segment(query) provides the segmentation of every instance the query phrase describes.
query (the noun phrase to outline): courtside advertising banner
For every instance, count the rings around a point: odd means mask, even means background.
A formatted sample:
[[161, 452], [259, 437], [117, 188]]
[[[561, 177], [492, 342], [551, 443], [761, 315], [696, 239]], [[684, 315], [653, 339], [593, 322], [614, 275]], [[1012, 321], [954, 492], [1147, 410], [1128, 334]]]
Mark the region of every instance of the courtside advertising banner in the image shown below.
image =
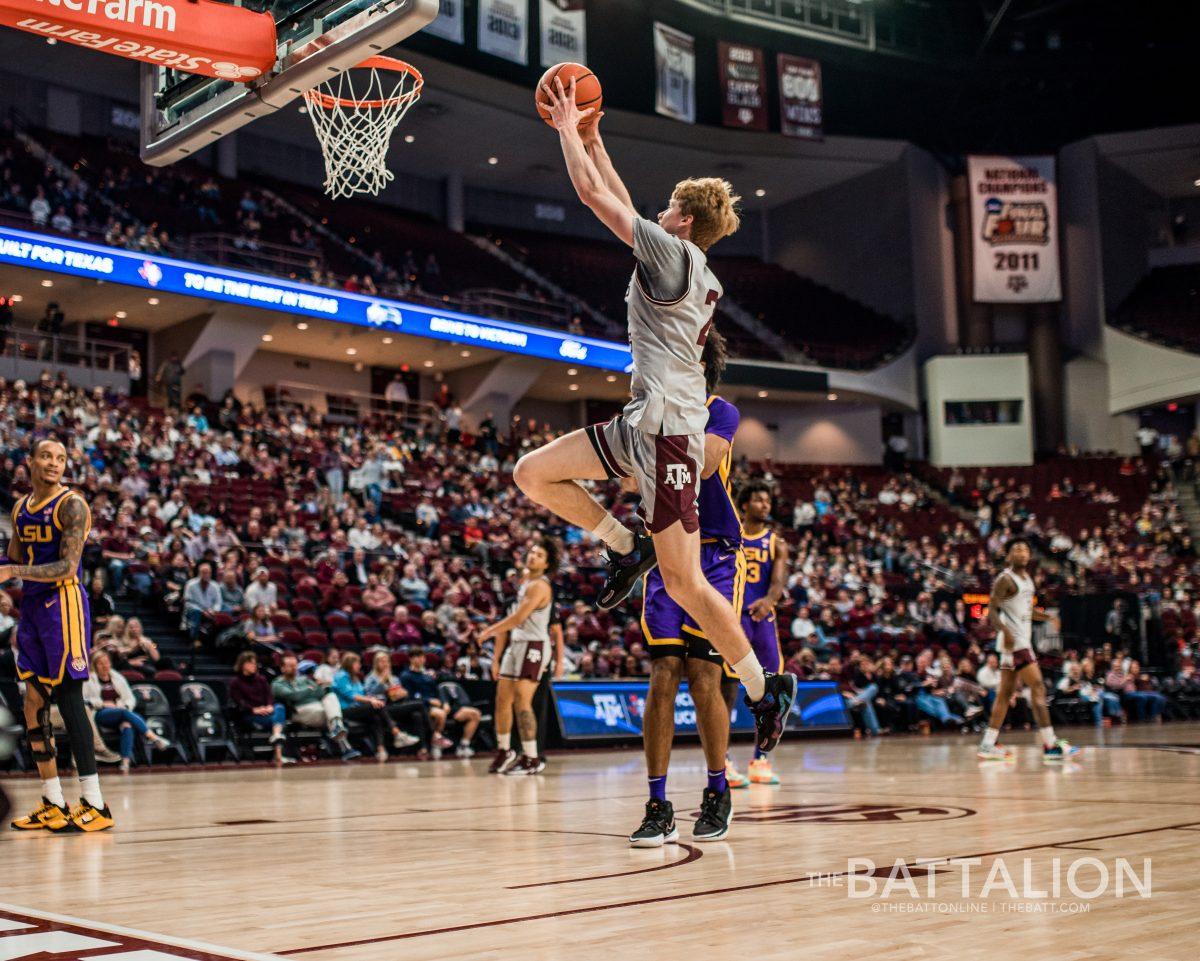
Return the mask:
[[785, 135], [813, 140], [823, 140], [823, 111], [821, 69], [819, 62], [785, 54], [778, 54], [777, 65], [780, 94], [781, 130]]
[[438, 15], [433, 22], [424, 28], [424, 32], [461, 44], [464, 42], [464, 5], [467, 0], [439, 0], [440, 6]]
[[274, 66], [276, 58], [276, 31], [272, 16], [212, 0], [0, 0], [0, 24], [93, 50], [175, 70], [239, 82], [253, 81]]
[[718, 62], [722, 96], [723, 125], [736, 128], [764, 131], [768, 129], [765, 74], [763, 53], [760, 48], [721, 41], [718, 47]]
[[528, 64], [528, 0], [479, 0], [478, 46], [480, 51], [523, 65]]
[[690, 35], [655, 21], [654, 32], [655, 65], [657, 82], [656, 113], [687, 123], [694, 123], [696, 114], [695, 87], [696, 72], [694, 38]]
[[586, 65], [586, 25], [585, 0], [540, 0], [540, 34], [541, 40], [540, 57], [542, 67], [549, 67], [561, 62], [575, 62]]
[[975, 301], [983, 303], [1039, 303], [1061, 301], [1055, 163], [1053, 156], [1016, 157], [973, 156], [968, 158]]

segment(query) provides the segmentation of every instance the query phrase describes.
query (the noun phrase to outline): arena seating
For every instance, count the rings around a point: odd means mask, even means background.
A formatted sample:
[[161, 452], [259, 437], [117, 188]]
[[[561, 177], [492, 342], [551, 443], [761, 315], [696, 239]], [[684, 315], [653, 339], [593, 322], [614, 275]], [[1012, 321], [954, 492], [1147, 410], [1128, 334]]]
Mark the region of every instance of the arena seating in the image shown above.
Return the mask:
[[1112, 315], [1111, 322], [1121, 329], [1164, 346], [1200, 354], [1200, 265], [1189, 264], [1154, 268], [1139, 283]]

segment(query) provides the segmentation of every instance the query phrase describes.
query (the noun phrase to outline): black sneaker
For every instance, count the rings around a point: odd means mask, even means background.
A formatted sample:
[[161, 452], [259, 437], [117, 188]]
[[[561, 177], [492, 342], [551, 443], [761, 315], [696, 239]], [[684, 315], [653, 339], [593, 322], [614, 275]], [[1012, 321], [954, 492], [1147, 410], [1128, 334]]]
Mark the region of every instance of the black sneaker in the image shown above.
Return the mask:
[[757, 746], [761, 752], [767, 753], [774, 749], [783, 734], [787, 717], [795, 701], [797, 692], [797, 678], [790, 673], [786, 672], [781, 674], [765, 673], [765, 694], [758, 702], [752, 702], [747, 695], [744, 702], [754, 715], [757, 734]]
[[710, 789], [704, 790], [699, 817], [694, 824], [692, 833], [693, 839], [699, 842], [715, 841], [723, 838], [727, 835], [732, 817], [731, 790], [727, 787], [723, 793]]
[[645, 816], [639, 828], [628, 837], [631, 847], [647, 848], [660, 847], [666, 843], [676, 842], [680, 836], [675, 822], [672, 803], [668, 801], [662, 801], [652, 798], [646, 802]]
[[546, 767], [546, 760], [541, 757], [530, 757], [522, 754], [516, 762], [502, 772], [507, 776], [528, 776], [542, 773]]
[[488, 770], [489, 774], [503, 774], [511, 767], [517, 763], [518, 757], [515, 751], [510, 749], [498, 749], [494, 758]]
[[611, 550], [606, 550], [607, 564], [606, 581], [597, 597], [596, 606], [602, 610], [610, 610], [622, 602], [631, 592], [639, 579], [658, 564], [652, 538], [647, 535], [637, 535], [634, 549], [627, 554], [621, 555], [614, 554]]

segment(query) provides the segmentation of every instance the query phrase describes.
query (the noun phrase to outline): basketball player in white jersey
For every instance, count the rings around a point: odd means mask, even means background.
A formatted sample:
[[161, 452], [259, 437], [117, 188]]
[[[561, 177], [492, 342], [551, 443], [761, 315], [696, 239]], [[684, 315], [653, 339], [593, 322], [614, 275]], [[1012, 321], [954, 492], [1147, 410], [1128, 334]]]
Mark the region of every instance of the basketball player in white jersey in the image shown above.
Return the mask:
[[[607, 422], [576, 431], [522, 457], [513, 473], [516, 484], [528, 497], [568, 522], [593, 533], [608, 549], [608, 580], [598, 597], [598, 606], [608, 610], [622, 601], [645, 573], [657, 564], [667, 592], [686, 612], [743, 682], [756, 724], [758, 745], [765, 753], [776, 746], [795, 697], [796, 679], [789, 674], [765, 675], [729, 601], [707, 582], [702, 571], [697, 501], [709, 411], [701, 357], [722, 288], [707, 264], [706, 249], [738, 228], [737, 199], [727, 181], [710, 177], [679, 182], [656, 222], [639, 217], [603, 146], [593, 108], [578, 110], [573, 83], [566, 91], [556, 76], [554, 89], [545, 86], [551, 120], [558, 131], [568, 173], [578, 196], [617, 237], [632, 248], [636, 267], [626, 295], [632, 356], [631, 399], [620, 415]], [[580, 480], [611, 480], [634, 478], [649, 536], [635, 536], [578, 484]]]
[[1024, 539], [1015, 538], [1007, 546], [1007, 568], [998, 575], [993, 584], [989, 603], [988, 620], [997, 632], [997, 646], [1000, 657], [1001, 677], [990, 720], [977, 753], [979, 760], [1010, 760], [1013, 752], [996, 744], [1011, 699], [1020, 682], [1028, 686], [1042, 744], [1044, 762], [1058, 762], [1079, 753], [1079, 749], [1056, 737], [1047, 707], [1045, 686], [1032, 643], [1032, 623], [1051, 620], [1050, 615], [1034, 610], [1035, 586], [1028, 569], [1031, 558], [1030, 546]]
[[[537, 742], [537, 720], [532, 708], [533, 698], [552, 657], [550, 623], [553, 607], [553, 590], [549, 578], [557, 569], [560, 550], [556, 541], [546, 541], [532, 545], [527, 552], [524, 576], [512, 613], [480, 634], [479, 642], [495, 637], [491, 676], [498, 683], [494, 713], [498, 750], [488, 773], [516, 775], [538, 774], [546, 768], [545, 760], [539, 754]], [[561, 677], [564, 663], [562, 637], [559, 631], [555, 652], [556, 677]], [[514, 704], [521, 747], [520, 757], [512, 748], [511, 738]]]

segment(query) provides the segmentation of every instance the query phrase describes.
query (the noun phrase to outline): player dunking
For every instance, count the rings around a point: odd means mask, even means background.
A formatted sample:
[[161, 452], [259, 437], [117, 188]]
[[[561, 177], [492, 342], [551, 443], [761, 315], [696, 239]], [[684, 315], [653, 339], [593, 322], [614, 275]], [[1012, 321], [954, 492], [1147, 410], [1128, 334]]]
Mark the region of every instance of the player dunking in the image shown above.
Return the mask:
[[[479, 642], [495, 638], [491, 677], [498, 682], [494, 714], [498, 749], [488, 773], [515, 775], [539, 774], [547, 764], [538, 751], [536, 717], [532, 708], [533, 697], [552, 657], [550, 623], [553, 611], [553, 591], [549, 578], [557, 570], [560, 550], [556, 541], [547, 541], [533, 544], [527, 551], [524, 576], [513, 611], [505, 618], [481, 632]], [[564, 666], [562, 633], [558, 631], [554, 653], [555, 676], [561, 678]], [[511, 747], [511, 737], [514, 704], [521, 747], [520, 757]]]
[[[643, 736], [650, 795], [642, 824], [629, 838], [633, 847], [655, 847], [679, 839], [672, 806], [666, 795], [668, 767], [675, 727], [675, 701], [685, 665], [709, 777], [691, 837], [698, 841], [715, 841], [727, 836], [733, 809], [724, 770], [729, 731], [729, 713], [721, 694], [724, 661], [696, 624], [667, 592], [657, 568], [646, 576], [642, 623], [652, 662], [650, 683], [643, 714]], [[703, 359], [707, 387], [709, 417], [705, 432], [705, 457], [699, 494], [701, 565], [707, 580], [737, 612], [741, 607], [746, 564], [740, 546], [741, 528], [731, 495], [732, 442], [741, 418], [736, 406], [714, 394], [725, 363], [722, 337], [713, 329], [705, 345]]]
[[[779, 640], [775, 609], [785, 593], [788, 563], [788, 545], [768, 527], [773, 505], [770, 488], [759, 480], [742, 486], [737, 498], [743, 534], [741, 543], [746, 557], [746, 583], [741, 623], [764, 670], [777, 672], [783, 669], [782, 651]], [[766, 753], [756, 747], [748, 770], [749, 778], [739, 773], [732, 761], [728, 761], [726, 773], [731, 787], [744, 788], [750, 783], [778, 784], [779, 780]], [[729, 710], [733, 709], [737, 688], [737, 679], [726, 677], [724, 688], [725, 701]]]
[[[627, 295], [629, 337], [633, 358], [630, 401], [616, 418], [567, 435], [520, 459], [513, 480], [526, 495], [568, 522], [593, 533], [609, 550], [609, 577], [597, 601], [606, 610], [624, 600], [639, 579], [657, 563], [665, 587], [744, 682], [755, 719], [759, 746], [767, 752], [777, 744], [797, 689], [794, 676], [765, 675], [728, 600], [706, 581], [702, 572], [697, 500], [708, 415], [701, 355], [722, 288], [707, 265], [706, 249], [738, 228], [737, 200], [727, 182], [714, 178], [680, 181], [656, 223], [640, 217], [606, 153], [595, 118], [581, 135], [579, 123], [594, 114], [594, 108], [578, 110], [573, 82], [567, 91], [556, 76], [555, 89], [545, 88], [551, 122], [558, 131], [567, 169], [578, 196], [617, 237], [632, 248], [636, 264]], [[613, 479], [632, 476], [638, 487], [649, 536], [635, 536], [580, 486], [579, 481]]]
[[1006, 760], [1012, 757], [1011, 752], [995, 743], [1007, 712], [1010, 700], [1020, 681], [1029, 687], [1033, 709], [1043, 747], [1043, 760], [1055, 763], [1079, 753], [1079, 749], [1056, 737], [1047, 706], [1044, 682], [1032, 643], [1032, 622], [1050, 620], [1049, 616], [1034, 609], [1035, 591], [1034, 582], [1028, 571], [1031, 555], [1029, 543], [1017, 537], [1007, 545], [1007, 568], [998, 575], [993, 584], [989, 604], [988, 619], [997, 632], [997, 644], [1000, 656], [1001, 677], [989, 723], [978, 750], [979, 760]]
[[[90, 626], [89, 600], [82, 585], [81, 555], [90, 529], [90, 511], [82, 495], [60, 483], [67, 466], [66, 447], [57, 441], [46, 439], [35, 443], [28, 463], [33, 492], [18, 500], [12, 512], [13, 530], [8, 553], [10, 564], [0, 565], [0, 585], [19, 577], [23, 582], [18, 633], [17, 674], [25, 683], [24, 709], [29, 746], [42, 780], [42, 804], [30, 814], [10, 823], [17, 830], [47, 830], [55, 833], [103, 831], [115, 823], [100, 793], [94, 750], [93, 734], [83, 697], [83, 683], [88, 677]], [[50, 706], [55, 701], [65, 724], [79, 780], [81, 801], [68, 809], [57, 770]]]

